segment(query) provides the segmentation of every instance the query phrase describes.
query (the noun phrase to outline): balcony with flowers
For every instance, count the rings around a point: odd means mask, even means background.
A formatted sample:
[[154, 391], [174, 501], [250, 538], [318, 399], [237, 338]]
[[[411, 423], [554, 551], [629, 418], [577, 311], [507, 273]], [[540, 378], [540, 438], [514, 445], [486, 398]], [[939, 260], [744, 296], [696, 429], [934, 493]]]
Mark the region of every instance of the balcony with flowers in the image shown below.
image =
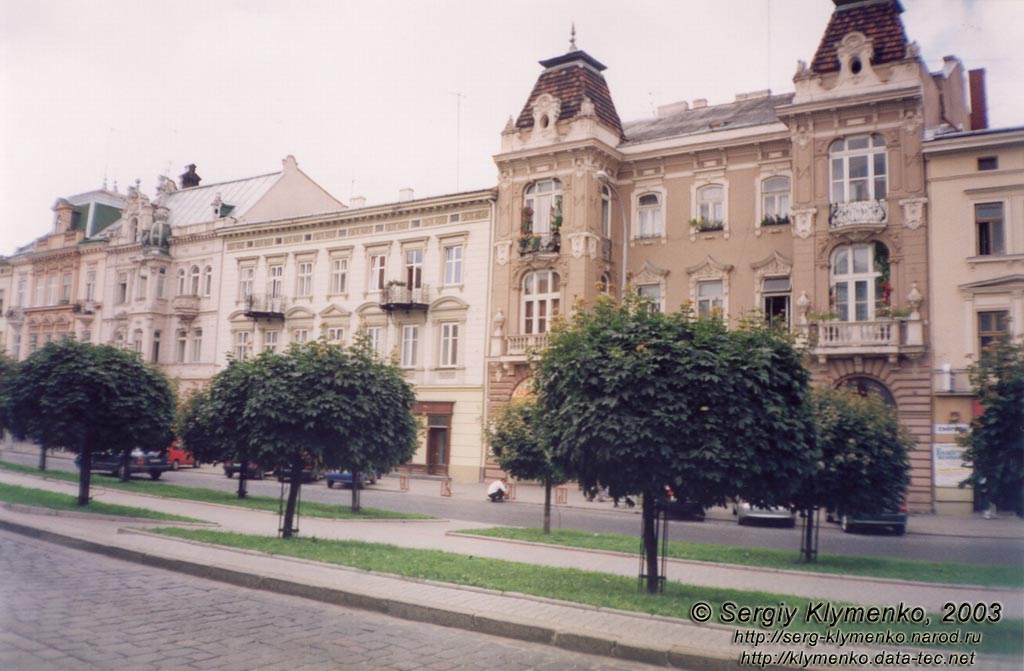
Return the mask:
[[561, 207], [560, 197], [544, 216], [540, 216], [529, 206], [522, 207], [520, 233], [518, 240], [519, 252], [521, 256], [539, 253], [548, 253], [555, 254], [559, 253], [561, 239], [560, 230], [563, 219]]

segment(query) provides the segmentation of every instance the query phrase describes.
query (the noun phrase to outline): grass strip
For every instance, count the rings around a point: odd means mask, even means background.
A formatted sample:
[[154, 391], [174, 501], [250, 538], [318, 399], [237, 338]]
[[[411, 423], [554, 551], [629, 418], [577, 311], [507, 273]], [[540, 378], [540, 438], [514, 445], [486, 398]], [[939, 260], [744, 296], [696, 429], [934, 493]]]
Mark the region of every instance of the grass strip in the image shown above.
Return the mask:
[[[284, 539], [208, 530], [168, 528], [155, 530], [165, 535], [226, 546], [323, 562], [401, 576], [514, 592], [597, 606], [688, 619], [691, 606], [698, 602], [708, 602], [719, 613], [719, 605], [728, 600], [745, 607], [777, 607], [780, 603], [800, 609], [797, 619], [787, 630], [810, 631], [824, 635], [829, 625], [802, 622], [808, 603], [819, 601], [797, 596], [695, 586], [666, 581], [664, 594], [654, 596], [638, 591], [636, 578], [573, 569], [559, 568], [444, 552], [354, 541], [338, 541], [309, 538]], [[968, 646], [945, 646], [951, 649], [976, 650], [983, 653], [1024, 655], [1024, 621], [1005, 619], [995, 624], [979, 625], [941, 625], [933, 613], [930, 625], [898, 624], [867, 625], [863, 624], [842, 624], [843, 631], [883, 632], [887, 629], [905, 633], [908, 646], [915, 631], [933, 633], [957, 628], [984, 632], [982, 643]], [[832, 603], [836, 607], [852, 604]], [[744, 629], [756, 626], [746, 623]]]
[[[943, 584], [967, 584], [994, 587], [1024, 588], [1024, 573], [1019, 566], [994, 566], [898, 559], [819, 554], [817, 563], [803, 563], [797, 551], [757, 548], [746, 548], [706, 544], [669, 541], [667, 553], [670, 558], [749, 566], [833, 574], [854, 575]], [[552, 530], [551, 535], [545, 535], [540, 528], [499, 527], [486, 529], [463, 530], [459, 533], [552, 545], [637, 554], [639, 541], [635, 536], [591, 532], [569, 529]]]
[[[238, 499], [236, 493], [211, 489], [179, 486], [158, 481], [133, 479], [123, 483], [119, 478], [94, 473], [91, 480], [94, 485], [118, 490], [192, 501], [225, 505], [277, 513], [280, 505], [278, 498], [250, 495], [243, 499]], [[428, 515], [399, 512], [364, 506], [359, 513], [352, 513], [350, 507], [338, 504], [328, 504], [319, 502], [301, 501], [301, 514], [305, 516], [332, 519], [435, 519]], [[32, 467], [0, 461], [0, 468], [11, 471], [78, 483], [78, 473], [53, 470], [42, 472]]]
[[144, 509], [96, 501], [91, 501], [88, 506], [77, 506], [77, 497], [70, 495], [2, 483], [0, 483], [0, 501], [31, 506], [43, 507], [50, 509], [150, 519], [162, 521], [203, 522], [202, 520]]

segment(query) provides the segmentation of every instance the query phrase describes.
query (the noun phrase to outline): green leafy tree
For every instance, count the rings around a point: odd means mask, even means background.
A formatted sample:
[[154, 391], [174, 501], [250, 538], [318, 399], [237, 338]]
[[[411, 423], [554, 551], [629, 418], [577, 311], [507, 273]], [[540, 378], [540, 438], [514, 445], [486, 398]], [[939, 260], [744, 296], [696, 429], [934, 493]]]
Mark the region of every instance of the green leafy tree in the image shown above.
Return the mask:
[[17, 363], [0, 350], [0, 440], [10, 429], [11, 425], [10, 408], [10, 393], [17, 371]]
[[659, 584], [657, 553], [656, 506], [667, 484], [680, 496], [704, 506], [724, 503], [726, 496], [740, 496], [761, 504], [787, 503], [796, 485], [814, 465], [813, 428], [805, 405], [808, 375], [790, 341], [781, 333], [751, 320], [730, 331], [719, 317], [697, 319], [689, 309], [662, 315], [641, 299], [629, 298], [620, 305], [609, 299], [599, 299], [590, 310], [578, 305], [570, 321], [557, 325], [538, 363], [535, 385], [539, 410], [555, 464], [581, 482], [600, 482], [620, 493], [643, 493], [643, 536], [648, 591], [657, 591]]
[[159, 370], [142, 362], [137, 354], [108, 346], [83, 343], [71, 340], [49, 343], [21, 363], [10, 391], [10, 408], [14, 434], [20, 438], [29, 438], [46, 448], [61, 447], [80, 455], [79, 505], [88, 505], [92, 455], [99, 451], [123, 453], [137, 447], [164, 449], [171, 440], [175, 403], [173, 394], [167, 379]]
[[1001, 340], [985, 349], [979, 361], [970, 368], [970, 379], [984, 412], [972, 422], [970, 432], [960, 438], [960, 443], [967, 448], [964, 454], [964, 464], [972, 468], [972, 475], [960, 485], [971, 485], [979, 491], [986, 503], [994, 503], [1000, 508], [1013, 510], [1019, 515], [1024, 515], [1024, 342], [1013, 343]]
[[500, 409], [493, 419], [487, 435], [489, 444], [501, 468], [518, 479], [542, 481], [545, 489], [543, 520], [543, 530], [545, 534], [550, 534], [551, 516], [551, 497], [552, 487], [565, 481], [563, 473], [552, 461], [550, 452], [541, 435], [540, 424], [536, 415], [536, 400], [533, 396], [522, 399], [515, 399]]
[[[820, 460], [816, 468], [804, 482], [798, 499], [801, 507], [810, 512], [815, 508], [831, 509], [841, 514], [878, 514], [896, 509], [902, 501], [909, 479], [909, 451], [913, 449], [915, 441], [906, 428], [899, 424], [895, 410], [877, 394], [862, 396], [851, 390], [820, 387], [812, 391], [811, 398]], [[810, 544], [805, 544], [806, 560], [811, 562]], [[812, 534], [812, 524], [807, 524], [807, 533]]]

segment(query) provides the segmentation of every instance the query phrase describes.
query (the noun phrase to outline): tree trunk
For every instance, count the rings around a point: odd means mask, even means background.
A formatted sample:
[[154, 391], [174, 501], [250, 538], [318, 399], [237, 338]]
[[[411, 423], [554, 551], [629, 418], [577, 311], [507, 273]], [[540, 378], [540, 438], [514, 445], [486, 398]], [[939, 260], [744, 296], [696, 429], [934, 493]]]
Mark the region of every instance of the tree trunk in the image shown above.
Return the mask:
[[89, 497], [91, 470], [92, 452], [91, 445], [86, 444], [81, 451], [80, 460], [79, 489], [77, 504], [80, 506], [85, 506], [89, 504]]
[[128, 482], [130, 478], [131, 469], [130, 471], [131, 450], [125, 450], [122, 455], [121, 461], [120, 478], [120, 482]]
[[293, 537], [295, 511], [302, 480], [302, 475], [304, 463], [302, 457], [298, 456], [293, 461], [291, 465], [288, 499], [286, 504], [284, 526], [283, 525], [282, 537], [286, 539]]
[[247, 498], [246, 476], [248, 461], [243, 460], [240, 461], [239, 478], [239, 482], [237, 492], [237, 498], [242, 499]]
[[352, 484], [351, 507], [351, 512], [354, 514], [358, 514], [361, 510], [361, 503], [360, 496], [362, 485], [360, 472], [352, 469]]
[[818, 521], [815, 515], [815, 507], [808, 507], [805, 511], [805, 535], [803, 547], [804, 553], [804, 563], [814, 562], [816, 558], [813, 545], [815, 528]]
[[46, 471], [47, 463], [47, 450], [46, 446], [40, 446], [40, 450], [38, 464], [38, 470], [42, 471]]
[[551, 528], [551, 503], [552, 483], [550, 479], [546, 479], [544, 483], [545, 487], [545, 493], [543, 515], [543, 534], [550, 534]]
[[658, 572], [658, 554], [657, 521], [656, 509], [658, 497], [656, 490], [648, 490], [643, 493], [642, 510], [643, 526], [642, 530], [643, 540], [643, 546], [646, 562], [646, 577], [647, 593], [654, 594], [659, 591], [660, 583]]

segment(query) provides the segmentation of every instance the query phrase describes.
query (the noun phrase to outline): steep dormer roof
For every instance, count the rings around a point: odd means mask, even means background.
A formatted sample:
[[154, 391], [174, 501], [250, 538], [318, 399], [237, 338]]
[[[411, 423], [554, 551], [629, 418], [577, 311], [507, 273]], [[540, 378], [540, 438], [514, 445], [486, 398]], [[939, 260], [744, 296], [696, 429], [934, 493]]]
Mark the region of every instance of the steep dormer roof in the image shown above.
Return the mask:
[[515, 124], [518, 129], [528, 129], [534, 127], [533, 106], [538, 97], [545, 93], [561, 101], [559, 120], [571, 119], [578, 114], [586, 97], [594, 104], [594, 111], [599, 121], [618, 135], [622, 137], [622, 125], [616, 110], [606, 81], [601, 73], [606, 67], [583, 50], [573, 50], [563, 55], [539, 62], [544, 68]]
[[875, 65], [902, 60], [906, 55], [908, 42], [903, 24], [900, 18], [903, 9], [898, 0], [834, 0], [836, 6], [811, 65], [811, 70], [818, 74], [838, 72], [840, 68], [837, 50], [844, 36], [853, 31], [861, 32], [872, 42], [873, 52], [871, 63]]
[[173, 191], [160, 197], [157, 202], [170, 210], [168, 224], [173, 228], [212, 221], [227, 213], [223, 208], [220, 212], [214, 212], [214, 203], [218, 198], [222, 204], [231, 207], [230, 213], [237, 217], [244, 216], [252, 206], [258, 202], [280, 178], [282, 173], [278, 172], [265, 175], [216, 184], [206, 184]]

